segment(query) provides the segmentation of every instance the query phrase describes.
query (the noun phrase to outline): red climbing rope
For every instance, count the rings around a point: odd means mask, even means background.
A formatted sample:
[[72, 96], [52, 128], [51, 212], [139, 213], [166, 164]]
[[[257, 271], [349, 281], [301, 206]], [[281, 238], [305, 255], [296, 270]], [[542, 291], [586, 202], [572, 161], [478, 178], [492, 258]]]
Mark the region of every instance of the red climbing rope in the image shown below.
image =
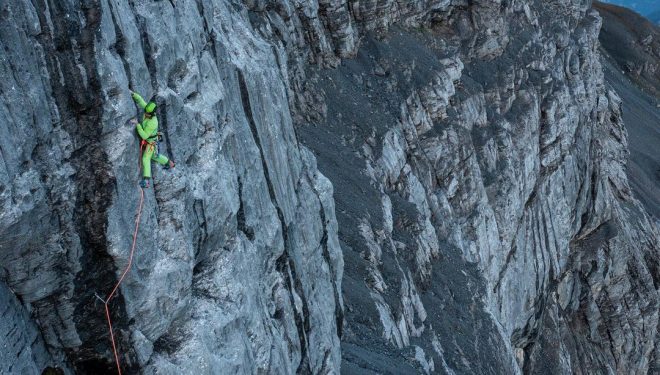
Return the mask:
[[[110, 314], [109, 302], [117, 291], [125, 277], [130, 270], [135, 250], [137, 236], [139, 229], [140, 221], [144, 200], [144, 193], [143, 189], [140, 189], [140, 200], [137, 212], [135, 224], [135, 231], [134, 229], [132, 244], [127, 265], [118, 281], [110, 293], [104, 301], [106, 317], [107, 319], [113, 351], [118, 373], [120, 375], [122, 374], [120, 364], [119, 357], [113, 331], [112, 322]], [[141, 171], [141, 163], [142, 155], [145, 144], [141, 141], [140, 146], [140, 157], [138, 162], [140, 171]]]
[[138, 169], [141, 173], [142, 171], [142, 161], [144, 149], [145, 149], [148, 143], [144, 140], [141, 140], [139, 144], [139, 150]]
[[116, 345], [113, 330], [110, 314], [109, 303], [111, 299], [115, 294], [131, 267], [135, 249], [137, 236], [139, 228], [141, 215], [144, 199], [144, 191], [140, 188], [140, 201], [137, 214], [133, 236], [133, 240], [127, 265], [118, 281], [111, 292], [104, 301], [106, 316], [109, 328], [111, 341], [118, 372], [119, 375], [122, 374]]

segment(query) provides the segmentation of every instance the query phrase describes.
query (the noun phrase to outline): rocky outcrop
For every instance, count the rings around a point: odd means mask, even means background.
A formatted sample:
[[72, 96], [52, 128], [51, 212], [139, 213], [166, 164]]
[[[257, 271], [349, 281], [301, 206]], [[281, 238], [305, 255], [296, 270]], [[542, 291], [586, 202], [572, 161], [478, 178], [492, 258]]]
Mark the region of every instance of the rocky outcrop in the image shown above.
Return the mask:
[[128, 372], [167, 373], [338, 372], [342, 298], [339, 290], [343, 269], [330, 182], [318, 172], [313, 155], [298, 144], [288, 109], [284, 59], [252, 28], [244, 8], [223, 2], [185, 2], [67, 1], [47, 2], [12, 1], [3, 3], [0, 13], [2, 49], [2, 117], [8, 120], [0, 130], [2, 157], [0, 176], [0, 223], [2, 279], [31, 310], [50, 352], [62, 355], [77, 373], [101, 373], [114, 367], [103, 306], [95, 296], [108, 294], [126, 264], [138, 199], [138, 147], [133, 128], [124, 124], [137, 113], [128, 93], [129, 87], [160, 101], [159, 118], [167, 139], [160, 149], [179, 163], [173, 172], [156, 172], [154, 190], [145, 190], [145, 205], [134, 266], [111, 305], [123, 366]]
[[19, 374], [40, 373], [52, 361], [45, 347], [38, 329], [30, 319], [29, 315], [11, 291], [4, 285], [0, 283], [0, 300], [2, 308], [0, 314], [0, 333], [4, 339], [0, 352], [0, 374]]
[[166, 138], [160, 149], [178, 162], [175, 171], [157, 171], [154, 189], [147, 190], [134, 266], [111, 305], [123, 368], [130, 373], [328, 373], [499, 373], [645, 373], [658, 368], [658, 229], [631, 194], [625, 173], [626, 137], [617, 94], [605, 86], [597, 49], [601, 17], [584, 1], [555, 0], [530, 2], [439, 0], [345, 2], [340, 0], [298, 1], [37, 1], [11, 0], [0, 5], [1, 117], [9, 120], [0, 129], [0, 282], [10, 288], [12, 326], [22, 330], [9, 354], [24, 353], [26, 371], [38, 373], [45, 365], [76, 373], [100, 373], [114, 370], [102, 302], [126, 265], [139, 195], [136, 136], [127, 121], [137, 113], [128, 93], [129, 87], [159, 101], [159, 119]]
[[[365, 38], [354, 61], [344, 61], [336, 70], [312, 69], [307, 73], [319, 92], [308, 97], [323, 99], [326, 119], [315, 124], [301, 123], [298, 135], [318, 155], [320, 168], [335, 185], [340, 234], [347, 266], [344, 284], [347, 318], [343, 346], [343, 368], [358, 372], [386, 372], [398, 361], [396, 372], [499, 373], [647, 373], [654, 368], [658, 321], [658, 229], [632, 195], [625, 174], [627, 140], [621, 117], [619, 96], [605, 86], [598, 54], [599, 15], [585, 4], [558, 2], [539, 4], [502, 3], [496, 7], [455, 5], [429, 15], [429, 30], [394, 30], [385, 37]], [[462, 290], [446, 278], [455, 277], [455, 269], [464, 270]], [[475, 263], [479, 271], [470, 275], [468, 263]], [[499, 352], [498, 358], [488, 358], [488, 352]]]

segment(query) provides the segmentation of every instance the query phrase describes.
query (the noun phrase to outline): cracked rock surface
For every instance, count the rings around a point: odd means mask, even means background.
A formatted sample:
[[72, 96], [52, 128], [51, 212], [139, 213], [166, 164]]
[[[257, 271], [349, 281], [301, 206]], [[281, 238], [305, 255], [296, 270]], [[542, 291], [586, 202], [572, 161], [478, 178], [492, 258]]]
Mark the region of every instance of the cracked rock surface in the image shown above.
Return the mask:
[[162, 103], [158, 115], [166, 140], [160, 148], [178, 162], [176, 170], [156, 172], [154, 188], [145, 192], [145, 204], [133, 267], [111, 306], [123, 366], [127, 372], [190, 374], [297, 372], [338, 373], [340, 362], [339, 331], [342, 317], [341, 281], [343, 268], [330, 182], [318, 171], [314, 157], [296, 139], [288, 105], [285, 61], [278, 50], [251, 26], [245, 7], [224, 2], [8, 1], [0, 9], [0, 31], [2, 47], [2, 118], [7, 120], [0, 129], [2, 160], [0, 172], [0, 223], [2, 279], [31, 310], [48, 350], [60, 356], [38, 357], [35, 366], [48, 362], [78, 373], [103, 373], [114, 369], [103, 306], [94, 294], [107, 295], [127, 263], [138, 200], [138, 149], [134, 129], [125, 122], [137, 114], [128, 92], [129, 87]]
[[133, 266], [111, 306], [122, 366], [126, 373], [165, 374], [562, 373], [652, 373], [659, 370], [658, 299], [660, 231], [631, 191], [626, 174], [627, 138], [619, 95], [604, 81], [598, 42], [601, 18], [588, 1], [340, 0], [153, 1], [137, 0], [8, 0], [0, 3], [0, 309], [0, 332], [9, 338], [0, 351], [0, 372], [39, 374], [48, 366], [68, 373], [95, 374], [115, 371], [101, 297], [110, 291], [127, 265], [139, 196], [137, 135], [127, 121], [139, 114], [129, 95], [129, 88], [158, 101], [163, 153], [177, 161], [175, 170], [155, 169], [154, 188], [147, 190]]
[[457, 2], [428, 14], [426, 29], [392, 28], [386, 36], [367, 33], [354, 59], [344, 61], [335, 69], [307, 69], [314, 93], [307, 95], [308, 101], [318, 100], [323, 110], [300, 121], [298, 135], [317, 156], [321, 170], [333, 183], [346, 270], [343, 284], [347, 322], [342, 339], [342, 369], [349, 373], [653, 373], [657, 368], [659, 231], [656, 224], [632, 195], [625, 172], [627, 141], [618, 94], [605, 84], [598, 51], [601, 17], [584, 2], [548, 1], [463, 4]]

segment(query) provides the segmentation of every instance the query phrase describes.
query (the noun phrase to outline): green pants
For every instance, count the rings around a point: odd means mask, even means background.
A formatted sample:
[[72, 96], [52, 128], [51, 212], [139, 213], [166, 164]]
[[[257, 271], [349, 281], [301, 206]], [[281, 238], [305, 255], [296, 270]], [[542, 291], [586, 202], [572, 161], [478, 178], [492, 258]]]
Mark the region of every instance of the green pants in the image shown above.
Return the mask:
[[143, 173], [143, 178], [151, 178], [151, 160], [155, 161], [161, 165], [166, 165], [169, 163], [169, 159], [164, 155], [158, 153], [158, 147], [156, 143], [152, 144], [149, 144], [144, 148], [142, 157]]

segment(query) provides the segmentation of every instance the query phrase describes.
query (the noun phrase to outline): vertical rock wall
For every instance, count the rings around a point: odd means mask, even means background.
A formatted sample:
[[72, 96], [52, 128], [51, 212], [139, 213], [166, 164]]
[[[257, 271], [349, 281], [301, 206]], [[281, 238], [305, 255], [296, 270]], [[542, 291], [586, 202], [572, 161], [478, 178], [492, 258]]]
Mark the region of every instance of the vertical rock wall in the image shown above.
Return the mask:
[[[253, 29], [242, 5], [216, 1], [183, 2], [73, 1], [10, 1], [2, 4], [2, 118], [1, 218], [2, 278], [32, 311], [55, 364], [66, 362], [78, 373], [97, 373], [113, 369], [112, 356], [102, 303], [94, 295], [107, 295], [127, 263], [139, 195], [138, 146], [134, 129], [126, 121], [138, 114], [128, 92], [129, 87], [159, 102], [158, 118], [166, 139], [159, 151], [177, 160], [176, 170], [164, 172], [155, 167], [154, 188], [145, 191], [145, 205], [132, 269], [111, 305], [123, 367], [128, 371], [169, 373], [338, 372], [340, 358], [338, 333], [342, 314], [340, 287], [343, 265], [338, 243], [331, 183], [317, 171], [314, 158], [296, 139], [288, 105], [285, 55]], [[38, 373], [46, 360], [41, 358], [33, 366]]]
[[[354, 7], [349, 18], [364, 36], [353, 60], [343, 60], [336, 69], [308, 69], [309, 94], [304, 94], [300, 124], [299, 136], [318, 156], [321, 169], [335, 185], [340, 233], [347, 266], [344, 289], [348, 317], [343, 344], [343, 368], [358, 372], [384, 372], [395, 366], [398, 373], [436, 372], [557, 373], [648, 373], [657, 359], [658, 295], [657, 278], [659, 231], [630, 192], [625, 172], [627, 141], [617, 94], [605, 88], [598, 50], [599, 16], [586, 1], [502, 2], [456, 2], [441, 4], [421, 15], [389, 12], [392, 22], [425, 28], [391, 29], [388, 34], [363, 22]], [[479, 271], [470, 274], [470, 263], [475, 263]], [[499, 352], [499, 358], [488, 358], [488, 352]]]
[[175, 171], [156, 170], [153, 189], [147, 190], [134, 267], [111, 305], [123, 366], [130, 373], [338, 373], [340, 369], [349, 373], [590, 373], [644, 373], [657, 364], [658, 291], [658, 229], [631, 195], [625, 174], [626, 141], [617, 94], [605, 89], [597, 46], [600, 18], [587, 0], [471, 1], [456, 0], [288, 1], [7, 0], [0, 5], [0, 119], [0, 279], [14, 324], [0, 326], [24, 329], [9, 352], [24, 356], [20, 366], [37, 373], [48, 365], [79, 373], [111, 372], [113, 366], [103, 308], [96, 295], [106, 295], [126, 265], [139, 195], [136, 135], [126, 121], [138, 114], [128, 94], [129, 87], [159, 102], [158, 116], [165, 139], [159, 150], [178, 161]]
[[0, 312], [0, 334], [3, 338], [3, 342], [0, 347], [0, 373], [7, 374], [19, 374], [40, 373], [51, 360], [50, 356], [45, 347], [39, 330], [31, 320], [28, 313], [8, 288], [4, 285], [0, 285]]

